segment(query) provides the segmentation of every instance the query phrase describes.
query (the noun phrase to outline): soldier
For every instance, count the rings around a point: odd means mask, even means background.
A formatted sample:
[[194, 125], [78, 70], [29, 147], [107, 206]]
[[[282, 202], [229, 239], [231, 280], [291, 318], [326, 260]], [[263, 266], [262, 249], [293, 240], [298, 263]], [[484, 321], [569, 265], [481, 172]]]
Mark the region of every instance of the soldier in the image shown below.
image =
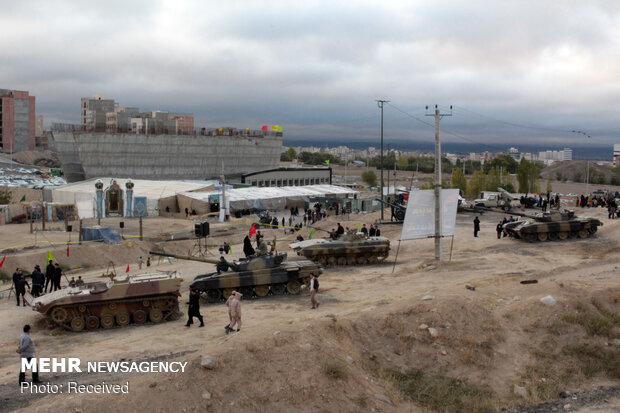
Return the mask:
[[368, 229], [366, 228], [366, 224], [363, 224], [362, 229], [361, 227], [361, 231], [367, 238], [368, 234]]
[[310, 295], [312, 307], [310, 308], [314, 309], [316, 308], [321, 304], [317, 301], [316, 297], [316, 293], [317, 295], [319, 285], [318, 284], [318, 280], [312, 272], [310, 275], [310, 286], [309, 284], [310, 291]]
[[[16, 351], [20, 356], [20, 366], [21, 364], [21, 358], [26, 358], [28, 362], [34, 357], [35, 353], [35, 346], [30, 334], [31, 329], [30, 325], [25, 325], [23, 328], [23, 332], [19, 340], [18, 348]], [[33, 369], [32, 372], [32, 383], [35, 384], [40, 383], [38, 372]], [[22, 372], [20, 367], [19, 380], [20, 387], [25, 381], [25, 372]]]
[[24, 295], [25, 297], [25, 289], [27, 285], [30, 292], [30, 287], [29, 283], [25, 280], [24, 276], [20, 268], [17, 268], [15, 273], [13, 275], [13, 280], [16, 296], [17, 302], [16, 306], [20, 306], [20, 294], [22, 297], [22, 302], [23, 306], [26, 306], [25, 300]]
[[228, 271], [229, 267], [229, 265], [225, 258], [222, 256], [221, 256], [219, 261], [216, 266], [217, 273], [219, 274], [222, 272], [224, 272]]
[[46, 267], [44, 292], [47, 293], [48, 286], [49, 284], [51, 288], [50, 291], [54, 290], [53, 289], [54, 284], [53, 282], [55, 270], [54, 268], [53, 261], [49, 260], [48, 264]]
[[242, 294], [236, 291], [233, 291], [227, 301], [226, 304], [229, 310], [230, 324], [225, 327], [226, 333], [227, 334], [232, 331], [236, 330], [234, 328], [236, 324], [237, 329], [236, 331], [239, 332], [241, 327], [241, 300]]
[[500, 240], [503, 229], [503, 221], [499, 221], [499, 222], [496, 227], [497, 234], [497, 238]]
[[263, 236], [261, 232], [262, 231], [257, 231], [256, 236], [256, 241], [257, 249], [260, 245], [260, 243]]
[[377, 237], [381, 236], [381, 232], [379, 228], [378, 229], [378, 225], [375, 225], [375, 236]]
[[259, 244], [258, 247], [258, 251], [259, 249], [258, 255], [267, 255], [268, 253], [268, 246], [266, 242], [264, 241], [262, 235], [258, 240]]
[[190, 287], [189, 305], [188, 312], [188, 320], [185, 326], [190, 327], [193, 323], [193, 318], [197, 317], [200, 322], [200, 327], [204, 327], [204, 323], [203, 318], [200, 313], [199, 293], [194, 289]]
[[32, 281], [32, 295], [35, 297], [39, 297], [42, 291], [43, 286], [45, 277], [44, 276], [41, 272], [40, 270], [40, 266], [39, 265], [35, 265], [34, 270], [31, 275]]
[[78, 276], [78, 279], [76, 281], [76, 286], [78, 287], [84, 285], [84, 282], [81, 276]]
[[477, 237], [477, 235], [480, 230], [480, 221], [478, 217], [479, 216], [476, 216], [473, 222], [474, 222], [474, 237]]

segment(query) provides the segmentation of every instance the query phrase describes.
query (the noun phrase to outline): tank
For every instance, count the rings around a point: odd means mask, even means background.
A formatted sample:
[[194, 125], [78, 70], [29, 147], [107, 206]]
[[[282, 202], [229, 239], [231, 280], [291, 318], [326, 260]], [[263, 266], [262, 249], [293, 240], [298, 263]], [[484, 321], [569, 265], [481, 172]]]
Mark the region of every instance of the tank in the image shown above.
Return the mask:
[[391, 220], [394, 219], [397, 221], [404, 221], [406, 214], [406, 206], [399, 203], [391, 203], [383, 200], [379, 198], [375, 198], [375, 200], [381, 203], [385, 206], [390, 206], [391, 212]]
[[[222, 273], [212, 272], [196, 276], [190, 286], [205, 294], [208, 302], [213, 303], [227, 299], [235, 289], [243, 294], [244, 298], [263, 297], [269, 295], [300, 294], [302, 284], [309, 284], [310, 273], [318, 277], [322, 273], [322, 269], [312, 261], [305, 260], [293, 261], [286, 261], [287, 254], [274, 252], [261, 256], [253, 256], [228, 262], [230, 269]], [[220, 260], [163, 253], [151, 251], [151, 254], [198, 261], [208, 263], [217, 264]]]
[[503, 231], [510, 236], [516, 238], [526, 240], [530, 242], [564, 240], [571, 238], [585, 238], [590, 237], [596, 233], [599, 226], [604, 225], [601, 221], [595, 218], [585, 217], [576, 217], [573, 210], [553, 210], [548, 212], [529, 214], [515, 212], [511, 212], [512, 215], [522, 216], [528, 218], [525, 220], [515, 221], [504, 224]]
[[389, 256], [390, 244], [389, 238], [381, 237], [370, 237], [366, 238], [362, 233], [355, 233], [351, 232], [343, 235], [336, 240], [326, 239], [319, 239], [303, 241], [291, 244], [291, 248], [295, 249], [298, 255], [303, 256], [324, 266], [345, 265], [357, 265], [376, 264], [384, 260]]
[[158, 323], [166, 320], [175, 319], [179, 316], [178, 301], [181, 280], [176, 271], [126, 276], [118, 276], [110, 280], [89, 282], [77, 287], [71, 287], [52, 292], [41, 297], [34, 299], [32, 305], [34, 310], [46, 315], [56, 324], [77, 332], [84, 330], [94, 330], [100, 328], [124, 327], [131, 323], [138, 324], [143, 324], [147, 322]]

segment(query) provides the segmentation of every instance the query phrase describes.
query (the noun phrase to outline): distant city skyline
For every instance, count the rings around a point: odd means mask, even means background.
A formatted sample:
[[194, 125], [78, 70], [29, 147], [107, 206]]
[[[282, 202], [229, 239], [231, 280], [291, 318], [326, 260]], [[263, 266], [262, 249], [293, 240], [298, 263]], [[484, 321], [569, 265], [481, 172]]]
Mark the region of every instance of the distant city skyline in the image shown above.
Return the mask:
[[[375, 141], [379, 134], [379, 112], [374, 99], [385, 99], [385, 136], [392, 141], [433, 142], [433, 127], [423, 108], [439, 104], [443, 113], [453, 104], [453, 116], [442, 121], [444, 143], [480, 143], [488, 145], [542, 144], [555, 147], [608, 146], [620, 142], [620, 127], [617, 116], [620, 94], [620, 7], [601, 0], [586, 2], [537, 2], [520, 0], [464, 2], [391, 1], [382, 3], [363, 1], [345, 3], [318, 1], [301, 3], [239, 0], [233, 3], [153, 0], [147, 3], [113, 1], [94, 3], [62, 0], [51, 2], [25, 0], [0, 4], [0, 76], [6, 89], [26, 90], [37, 97], [37, 114], [45, 117], [46, 128], [54, 122], [80, 123], [80, 98], [102, 92], [131, 107], [145, 107], [173, 113], [194, 113], [196, 126], [258, 128], [262, 125], [282, 125], [285, 138], [295, 140]], [[592, 139], [570, 131], [586, 131]]]

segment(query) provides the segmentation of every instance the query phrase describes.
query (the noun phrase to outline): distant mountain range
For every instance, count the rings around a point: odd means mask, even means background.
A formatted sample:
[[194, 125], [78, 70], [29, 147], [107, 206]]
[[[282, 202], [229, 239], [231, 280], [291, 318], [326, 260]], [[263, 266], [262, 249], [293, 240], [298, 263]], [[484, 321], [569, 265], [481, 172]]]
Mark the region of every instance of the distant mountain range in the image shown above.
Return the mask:
[[[465, 154], [473, 152], [507, 152], [510, 147], [516, 147], [521, 152], [526, 152], [538, 154], [540, 151], [553, 150], [563, 150], [565, 146], [522, 144], [503, 145], [499, 144], [483, 144], [446, 142], [442, 144], [442, 152], [449, 152], [459, 154]], [[353, 149], [362, 149], [372, 146], [379, 149], [380, 143], [377, 141], [354, 141], [334, 143], [334, 141], [302, 139], [288, 139], [284, 137], [283, 146], [304, 146], [327, 147], [334, 147], [343, 145]], [[613, 157], [613, 145], [597, 146], [591, 146], [569, 146], [573, 151], [573, 159], [611, 161]], [[418, 150], [424, 152], [434, 152], [434, 142], [407, 142], [397, 141], [395, 142], [389, 142], [391, 149], [396, 149], [406, 151], [411, 151]], [[388, 143], [384, 141], [384, 150], [387, 150]]]

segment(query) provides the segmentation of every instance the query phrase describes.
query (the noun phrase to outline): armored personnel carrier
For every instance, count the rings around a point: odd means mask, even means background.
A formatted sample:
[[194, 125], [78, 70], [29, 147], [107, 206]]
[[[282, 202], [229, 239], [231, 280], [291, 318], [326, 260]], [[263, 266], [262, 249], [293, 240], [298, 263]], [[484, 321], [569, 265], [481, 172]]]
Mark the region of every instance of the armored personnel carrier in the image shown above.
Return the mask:
[[308, 240], [290, 244], [290, 247], [297, 251], [297, 254], [317, 262], [322, 266], [347, 265], [358, 265], [375, 264], [384, 260], [388, 257], [390, 248], [390, 240], [384, 237], [370, 237], [366, 238], [363, 234], [351, 232], [343, 235], [336, 240], [320, 239]]
[[573, 210], [553, 210], [552, 211], [533, 214], [528, 214], [516, 212], [511, 212], [512, 215], [522, 216], [529, 219], [506, 223], [503, 227], [503, 231], [510, 236], [515, 238], [522, 239], [532, 242], [543, 241], [565, 240], [569, 238], [585, 238], [590, 237], [596, 233], [599, 226], [604, 224], [598, 219], [586, 217], [576, 217]]
[[[229, 297], [233, 290], [238, 290], [245, 298], [264, 297], [268, 295], [296, 294], [300, 293], [302, 284], [309, 283], [310, 273], [318, 277], [322, 272], [321, 268], [311, 261], [304, 260], [296, 261], [285, 261], [287, 254], [274, 252], [266, 255], [250, 257], [228, 262], [229, 271], [213, 272], [196, 276], [190, 287], [205, 293], [208, 302], [214, 303]], [[217, 264], [220, 260], [163, 253], [151, 251], [150, 254]]]
[[71, 287], [59, 290], [34, 299], [32, 305], [34, 310], [46, 315], [55, 323], [77, 332], [85, 329], [92, 330], [100, 328], [111, 328], [115, 326], [123, 327], [131, 323], [138, 324], [143, 324], [149, 321], [155, 323], [174, 318], [179, 315], [178, 300], [181, 281], [176, 272], [159, 272], [148, 274], [125, 276], [118, 276], [110, 280], [89, 282], [77, 287]]

